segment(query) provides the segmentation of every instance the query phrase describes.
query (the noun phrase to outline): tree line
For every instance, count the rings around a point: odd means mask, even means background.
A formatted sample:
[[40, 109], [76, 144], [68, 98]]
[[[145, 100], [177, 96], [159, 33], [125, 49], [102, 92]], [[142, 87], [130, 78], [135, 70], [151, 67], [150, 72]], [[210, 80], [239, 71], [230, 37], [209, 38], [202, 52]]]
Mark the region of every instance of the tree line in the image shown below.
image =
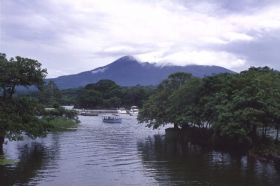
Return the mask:
[[182, 73], [176, 73], [171, 75], [159, 85], [155, 91], [144, 104], [143, 108], [139, 114], [138, 119], [141, 123], [145, 123], [150, 127], [156, 128], [168, 124], [174, 124], [174, 128], [195, 128], [203, 130], [206, 129], [210, 131], [213, 137], [221, 137], [239, 143], [244, 143], [252, 145], [259, 142], [259, 136], [266, 137], [268, 130], [272, 128], [276, 130], [275, 140], [278, 141], [280, 124], [280, 73], [268, 67], [251, 67], [250, 69], [237, 73], [220, 74], [213, 76], [200, 79], [194, 77], [190, 74]]
[[123, 107], [129, 108], [133, 105], [142, 106], [144, 101], [152, 94], [153, 88], [151, 87], [138, 86], [128, 87], [122, 87], [118, 85], [112, 80], [101, 80], [96, 83], [86, 85], [85, 87], [80, 90], [75, 106], [75, 107], [80, 108], [103, 109], [109, 109]]
[[122, 107], [129, 108], [134, 105], [141, 107], [146, 99], [151, 95], [155, 88], [152, 86], [140, 86], [140, 85], [129, 87], [124, 87], [120, 86], [111, 80], [104, 79], [97, 82], [86, 85], [85, 87], [79, 88], [60, 90], [53, 81], [49, 81], [43, 86], [41, 91], [33, 93], [34, 98], [35, 97], [42, 103], [47, 107], [52, 107], [55, 105], [73, 105], [77, 108], [94, 109], [113, 109]]

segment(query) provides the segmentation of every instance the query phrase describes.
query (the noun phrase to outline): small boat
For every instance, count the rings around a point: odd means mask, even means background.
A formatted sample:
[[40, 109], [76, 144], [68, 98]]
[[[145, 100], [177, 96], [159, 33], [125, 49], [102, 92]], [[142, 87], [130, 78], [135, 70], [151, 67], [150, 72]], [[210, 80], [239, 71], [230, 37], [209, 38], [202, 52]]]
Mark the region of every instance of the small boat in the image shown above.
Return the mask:
[[132, 106], [129, 112], [129, 113], [133, 115], [137, 115], [139, 112], [139, 110], [137, 106]]
[[127, 114], [127, 110], [124, 108], [121, 108], [117, 109], [118, 114]]
[[98, 116], [98, 113], [96, 112], [86, 111], [82, 111], [81, 110], [80, 115], [85, 116]]
[[120, 117], [118, 117], [120, 116], [115, 114], [113, 115], [107, 115], [103, 116], [102, 120], [104, 121], [102, 122], [109, 123], [121, 123], [122, 122], [122, 118]]

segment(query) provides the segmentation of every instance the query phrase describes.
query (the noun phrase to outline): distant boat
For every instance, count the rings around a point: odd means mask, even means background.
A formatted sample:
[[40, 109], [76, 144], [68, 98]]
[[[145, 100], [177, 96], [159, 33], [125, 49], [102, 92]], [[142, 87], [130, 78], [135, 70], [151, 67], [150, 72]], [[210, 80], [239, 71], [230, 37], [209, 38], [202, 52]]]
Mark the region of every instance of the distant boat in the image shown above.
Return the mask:
[[127, 114], [127, 110], [124, 108], [121, 108], [117, 109], [118, 114]]
[[73, 110], [74, 108], [74, 106], [72, 105], [68, 106], [70, 105], [66, 106], [62, 106], [64, 109], [69, 110]]
[[82, 110], [81, 112], [80, 110], [80, 115], [85, 116], [98, 116], [98, 113], [93, 111], [86, 110]]
[[139, 112], [139, 110], [137, 106], [132, 106], [129, 112], [131, 113], [129, 114], [137, 115]]
[[104, 121], [102, 122], [109, 123], [121, 123], [122, 122], [122, 118], [118, 115], [114, 114], [115, 115], [107, 115], [103, 116], [102, 120]]

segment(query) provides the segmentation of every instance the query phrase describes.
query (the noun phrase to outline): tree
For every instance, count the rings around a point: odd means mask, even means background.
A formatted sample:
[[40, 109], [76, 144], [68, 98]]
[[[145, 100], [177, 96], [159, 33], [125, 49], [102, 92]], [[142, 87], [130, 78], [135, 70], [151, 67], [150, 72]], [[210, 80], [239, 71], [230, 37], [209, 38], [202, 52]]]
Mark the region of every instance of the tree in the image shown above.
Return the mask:
[[7, 59], [5, 54], [0, 54], [0, 87], [1, 92], [0, 101], [0, 151], [2, 151], [4, 139], [6, 137], [13, 140], [20, 138], [23, 133], [31, 137], [35, 137], [44, 134], [47, 130], [47, 126], [43, 125], [40, 121], [37, 116], [41, 108], [37, 101], [30, 98], [22, 98], [14, 97], [15, 92], [17, 86], [21, 86], [25, 87], [34, 86], [41, 88], [44, 82], [44, 79], [47, 73], [46, 69], [41, 69], [41, 64], [37, 61], [32, 59], [24, 58], [18, 56], [9, 60]]
[[265, 136], [268, 127], [273, 127], [277, 128], [279, 125], [279, 99], [280, 85], [279, 72], [273, 70], [267, 67], [261, 67], [257, 68], [253, 67], [248, 70], [244, 71], [239, 74], [217, 75], [212, 77], [204, 78], [202, 92], [200, 95], [200, 103], [203, 107], [202, 118], [211, 123], [217, 135], [233, 139], [234, 141], [245, 142], [251, 142], [256, 141], [258, 128], [263, 128], [263, 136]]
[[144, 105], [138, 116], [138, 119], [140, 123], [148, 123], [149, 128], [150, 127], [157, 128], [160, 126], [165, 125], [169, 123], [173, 123], [174, 124], [174, 128], [178, 128], [180, 124], [179, 120], [173, 115], [177, 115], [175, 110], [173, 110], [173, 102], [174, 98], [173, 94], [179, 89], [192, 79], [192, 78], [191, 74], [183, 73], [184, 72], [179, 72], [177, 73], [171, 74], [166, 80], [162, 81], [158, 87], [155, 92], [148, 100]]
[[77, 105], [75, 105], [81, 108], [96, 108], [103, 104], [102, 96], [101, 93], [93, 89], [83, 89], [78, 98]]
[[201, 80], [198, 78], [191, 78], [190, 80], [186, 82], [179, 88], [173, 92], [169, 99], [170, 103], [170, 111], [169, 111], [171, 119], [174, 123], [178, 123], [181, 127], [192, 126], [190, 125], [197, 126], [201, 126], [203, 122], [202, 122], [200, 114], [200, 109], [198, 106], [199, 97], [198, 96], [201, 89]]
[[122, 88], [121, 99], [122, 100], [121, 103], [122, 106], [130, 107], [134, 105], [139, 106], [137, 107], [142, 107], [145, 100], [149, 99], [148, 98], [151, 94], [154, 89], [154, 87], [147, 87], [136, 85], [138, 86], [130, 87], [126, 87]]
[[4, 54], [0, 54], [0, 72], [1, 74], [0, 79], [0, 83], [2, 95], [2, 99], [6, 99], [10, 98], [14, 95], [16, 86], [21, 86], [28, 87], [32, 85], [36, 86], [37, 88], [41, 88], [44, 82], [44, 79], [47, 73], [46, 69], [41, 69], [41, 64], [37, 61], [32, 59], [24, 58], [18, 56], [9, 60], [6, 59], [6, 55]]
[[94, 84], [89, 84], [85, 86], [85, 89], [93, 89], [97, 91], [105, 93], [109, 93], [113, 90], [121, 88], [114, 82], [115, 81], [104, 79], [106, 80], [101, 80]]
[[81, 90], [78, 96], [77, 100], [76, 107], [85, 108], [105, 108], [109, 109], [121, 107], [126, 107], [126, 108], [130, 107], [134, 105], [142, 107], [144, 100], [146, 100], [153, 90], [153, 87], [145, 87], [141, 86], [129, 87], [121, 87], [113, 81], [109, 80], [101, 80], [96, 83], [87, 85], [83, 88]]
[[78, 100], [76, 106], [83, 108], [112, 108], [119, 107], [121, 102], [120, 99], [122, 92], [121, 94], [121, 89], [114, 81], [110, 80], [101, 80], [96, 83], [86, 85], [82, 90], [80, 95], [78, 96]]
[[60, 103], [62, 98], [62, 95], [59, 89], [56, 84], [52, 81], [48, 81], [48, 83], [42, 87], [42, 89], [39, 93], [39, 97], [40, 103], [41, 103], [47, 106], [52, 107], [53, 107], [53, 105]]
[[268, 129], [275, 128], [276, 132], [275, 141], [278, 141], [280, 126], [280, 72], [274, 70], [267, 67], [253, 67], [240, 73], [224, 74], [220, 74], [210, 77], [206, 77], [201, 80], [182, 73], [176, 73], [171, 75], [159, 85], [154, 94], [144, 103], [144, 107], [140, 112], [138, 118], [141, 123], [148, 123], [149, 127], [157, 128], [168, 123], [173, 123], [174, 127], [183, 126], [190, 126], [199, 128], [206, 126], [214, 137], [222, 142], [228, 142], [233, 145], [256, 145], [261, 141], [259, 131], [262, 130], [263, 139], [268, 137], [266, 135]]

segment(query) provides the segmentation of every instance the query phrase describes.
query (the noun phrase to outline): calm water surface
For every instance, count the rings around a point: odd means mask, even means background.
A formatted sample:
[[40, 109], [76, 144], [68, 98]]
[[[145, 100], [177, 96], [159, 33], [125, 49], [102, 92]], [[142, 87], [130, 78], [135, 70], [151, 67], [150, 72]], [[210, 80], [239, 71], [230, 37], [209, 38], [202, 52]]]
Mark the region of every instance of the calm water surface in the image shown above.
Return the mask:
[[59, 185], [78, 186], [145, 185], [230, 185], [256, 186], [261, 185], [267, 186], [272, 185], [280, 185], [280, 173], [279, 166], [269, 163], [260, 162], [245, 156], [236, 156], [225, 153], [206, 150], [190, 144], [182, 144], [173, 139], [165, 138], [163, 129], [159, 130], [151, 130], [137, 123], [135, 117], [128, 116], [124, 116], [122, 124], [103, 124], [100, 117], [80, 117], [81, 123], [76, 130], [60, 133], [51, 134], [46, 137], [35, 140], [36, 141], [27, 139], [20, 142], [9, 142], [5, 147], [5, 157], [9, 159], [17, 160], [17, 164], [6, 166], [0, 166], [0, 185], [6, 186], [13, 185], [39, 185], [52, 186]]

